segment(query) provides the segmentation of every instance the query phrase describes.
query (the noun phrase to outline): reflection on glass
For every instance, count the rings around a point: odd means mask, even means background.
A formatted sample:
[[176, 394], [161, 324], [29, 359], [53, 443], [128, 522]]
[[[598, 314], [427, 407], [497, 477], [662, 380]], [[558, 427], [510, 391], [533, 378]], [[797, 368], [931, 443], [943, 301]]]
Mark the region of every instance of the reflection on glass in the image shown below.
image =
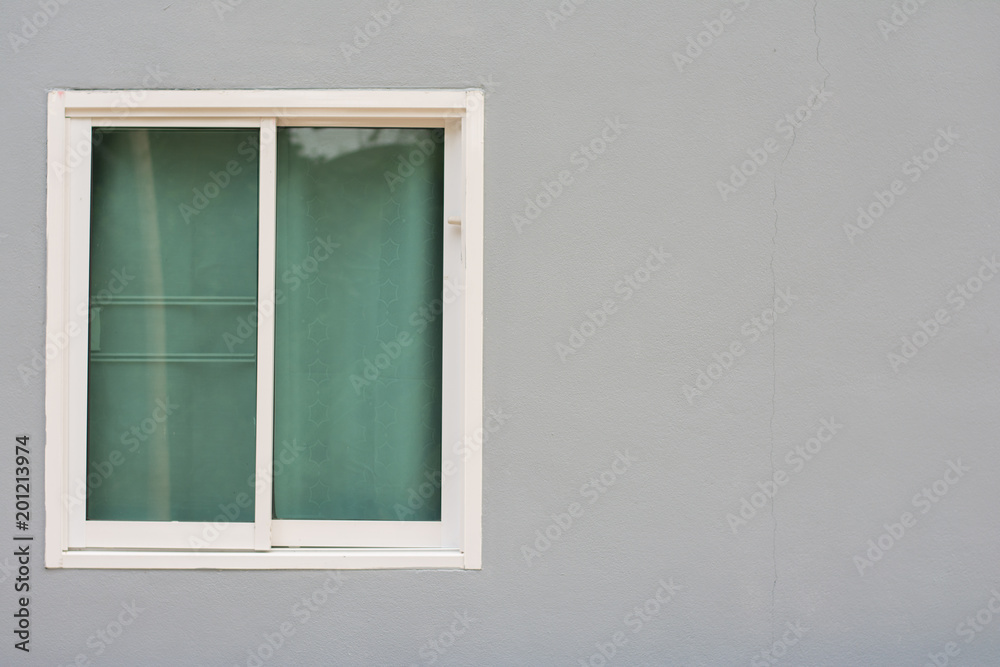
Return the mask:
[[277, 287], [280, 293], [276, 310], [274, 516], [280, 519], [378, 520], [439, 520], [441, 468], [441, 319], [443, 232], [443, 149], [440, 129], [278, 128]]
[[248, 317], [255, 312], [257, 284], [258, 130], [236, 129], [113, 129], [95, 135], [92, 165], [87, 483], [87, 516], [88, 520], [213, 521], [227, 505], [242, 501], [238, 522], [253, 521], [253, 476], [255, 456], [256, 331]]

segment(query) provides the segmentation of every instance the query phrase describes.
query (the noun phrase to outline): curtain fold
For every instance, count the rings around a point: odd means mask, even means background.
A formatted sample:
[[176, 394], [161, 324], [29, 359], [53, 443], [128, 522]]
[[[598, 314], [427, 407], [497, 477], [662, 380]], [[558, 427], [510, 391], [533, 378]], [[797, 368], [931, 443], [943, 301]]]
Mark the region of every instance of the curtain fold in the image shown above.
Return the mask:
[[[93, 520], [212, 521], [243, 492], [253, 498], [252, 476], [255, 458], [256, 370], [256, 329], [247, 324], [256, 304], [258, 190], [257, 131], [244, 129], [115, 129], [96, 132], [92, 160], [90, 286], [91, 337], [88, 377], [87, 518]], [[253, 521], [252, 503], [231, 521]]]

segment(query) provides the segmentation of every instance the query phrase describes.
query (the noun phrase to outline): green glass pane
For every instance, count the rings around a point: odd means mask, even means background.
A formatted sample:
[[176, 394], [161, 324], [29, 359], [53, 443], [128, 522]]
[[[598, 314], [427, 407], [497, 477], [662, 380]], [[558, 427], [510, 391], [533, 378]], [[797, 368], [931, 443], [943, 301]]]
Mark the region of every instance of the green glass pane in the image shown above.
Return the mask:
[[441, 455], [441, 310], [443, 259], [443, 132], [429, 129], [278, 128], [277, 283], [275, 385], [274, 517], [283, 519], [372, 520], [439, 520]]
[[113, 129], [95, 135], [92, 167], [87, 482], [87, 519], [92, 520], [211, 521], [239, 498], [244, 506], [235, 522], [253, 521], [253, 476], [255, 460], [256, 330], [250, 323], [257, 306], [258, 131], [245, 129]]

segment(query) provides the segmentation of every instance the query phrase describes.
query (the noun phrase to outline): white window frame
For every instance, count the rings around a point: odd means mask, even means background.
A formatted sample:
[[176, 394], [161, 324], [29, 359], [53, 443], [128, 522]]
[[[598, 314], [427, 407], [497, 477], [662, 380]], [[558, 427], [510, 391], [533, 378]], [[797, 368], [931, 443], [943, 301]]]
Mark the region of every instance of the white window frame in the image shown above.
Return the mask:
[[[46, 363], [45, 562], [49, 568], [284, 569], [481, 568], [482, 472], [482, 342], [484, 99], [482, 90], [311, 90], [85, 91], [51, 90], [48, 105], [47, 294], [46, 340], [63, 349]], [[93, 127], [260, 127], [260, 166], [256, 452], [255, 514], [253, 523], [85, 521], [89, 282], [90, 149]], [[458, 297], [445, 303], [443, 316], [441, 522], [272, 520], [274, 321], [261, 310], [274, 303], [275, 271], [276, 128], [280, 126], [379, 127], [444, 128], [445, 187], [443, 224], [445, 235], [444, 281], [458, 287]]]

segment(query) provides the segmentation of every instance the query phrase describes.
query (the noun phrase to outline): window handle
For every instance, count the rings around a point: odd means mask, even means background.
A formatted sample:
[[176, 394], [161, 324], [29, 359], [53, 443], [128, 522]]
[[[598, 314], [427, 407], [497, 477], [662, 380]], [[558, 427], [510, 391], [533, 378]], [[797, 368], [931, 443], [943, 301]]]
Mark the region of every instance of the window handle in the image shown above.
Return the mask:
[[101, 349], [101, 322], [100, 317], [101, 311], [101, 307], [91, 307], [90, 330], [90, 351], [94, 351], [99, 352]]
[[[462, 222], [461, 218], [457, 217], [449, 217], [447, 220], [448, 225], [453, 225], [458, 227], [460, 232], [462, 232]], [[462, 242], [460, 253], [460, 258], [463, 266], [465, 266], [465, 260], [464, 233], [461, 234]]]

